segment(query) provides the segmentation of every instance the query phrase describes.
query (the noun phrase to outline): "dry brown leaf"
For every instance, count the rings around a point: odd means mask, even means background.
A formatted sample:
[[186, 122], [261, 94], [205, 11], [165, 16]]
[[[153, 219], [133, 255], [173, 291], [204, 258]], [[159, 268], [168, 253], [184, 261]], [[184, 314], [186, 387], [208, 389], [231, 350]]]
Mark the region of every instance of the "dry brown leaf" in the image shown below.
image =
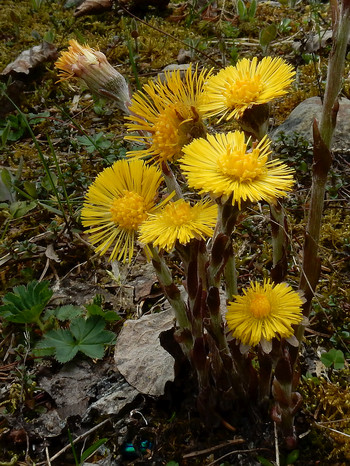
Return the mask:
[[41, 64], [50, 61], [57, 59], [57, 50], [55, 46], [47, 42], [43, 42], [41, 45], [32, 47], [32, 48], [24, 51], [11, 63], [1, 72], [1, 75], [6, 75], [11, 73], [11, 72], [28, 74], [35, 68]]

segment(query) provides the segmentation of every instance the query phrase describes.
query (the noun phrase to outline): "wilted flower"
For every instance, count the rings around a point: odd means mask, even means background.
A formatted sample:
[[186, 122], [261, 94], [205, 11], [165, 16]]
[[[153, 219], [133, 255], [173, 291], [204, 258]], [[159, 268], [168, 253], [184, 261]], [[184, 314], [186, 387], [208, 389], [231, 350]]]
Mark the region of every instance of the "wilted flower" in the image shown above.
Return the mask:
[[135, 160], [133, 161], [119, 160], [99, 174], [87, 193], [81, 216], [83, 226], [89, 227], [90, 243], [95, 244], [100, 243], [96, 249], [101, 255], [106, 253], [110, 247], [113, 247], [109, 260], [131, 261], [133, 254], [134, 244], [140, 225], [147, 219], [148, 215], [157, 211], [169, 198], [157, 205], [155, 201], [162, 178], [161, 172], [155, 166], [148, 166], [142, 161]]
[[243, 345], [254, 346], [264, 341], [269, 342], [275, 337], [280, 338], [289, 338], [294, 334], [293, 325], [302, 323], [303, 318], [302, 309], [303, 299], [299, 293], [294, 291], [288, 284], [282, 283], [275, 285], [269, 280], [265, 280], [262, 286], [257, 282], [252, 283], [248, 289], [243, 291], [243, 296], [238, 295], [234, 296], [235, 301], [228, 304], [228, 309], [226, 315], [227, 324], [234, 338], [238, 339]]
[[68, 51], [64, 51], [54, 65], [60, 70], [60, 80], [68, 79], [74, 77], [82, 79], [91, 91], [98, 95], [111, 98], [116, 101], [119, 108], [128, 113], [128, 106], [130, 102], [130, 96], [127, 82], [123, 76], [113, 67], [109, 63], [106, 57], [102, 52], [92, 49], [89, 45], [82, 46], [75, 40], [70, 40]]
[[187, 244], [192, 238], [202, 239], [213, 236], [213, 227], [215, 226], [217, 218], [217, 205], [214, 205], [209, 202], [199, 202], [192, 206], [189, 202], [180, 199], [175, 202], [168, 203], [163, 209], [154, 214], [150, 214], [147, 220], [143, 222], [140, 228], [140, 241], [144, 243], [151, 243], [156, 247], [170, 251], [174, 248], [177, 241], [183, 245]]
[[293, 170], [278, 160], [267, 160], [270, 153], [270, 141], [266, 136], [257, 144], [248, 149], [249, 140], [245, 142], [244, 132], [236, 131], [227, 133], [221, 133], [214, 135], [208, 135], [207, 139], [202, 138], [196, 139], [183, 148], [184, 155], [180, 162], [180, 166], [187, 178], [189, 186], [196, 189], [201, 193], [208, 193], [215, 198], [222, 197], [223, 203], [232, 195], [232, 206], [237, 202], [239, 209], [244, 201], [256, 202], [263, 200], [273, 204], [278, 197], [285, 196], [286, 192], [290, 191], [293, 184]]
[[287, 93], [287, 89], [293, 80], [295, 73], [291, 65], [289, 65], [281, 58], [264, 57], [258, 64], [258, 59], [255, 57], [251, 60], [244, 58], [238, 62], [236, 66], [230, 66], [221, 70], [217, 75], [213, 76], [207, 81], [204, 91], [204, 100], [199, 109], [207, 116], [221, 115], [221, 119], [225, 117], [228, 119], [242, 117], [245, 110], [255, 105], [264, 104]]
[[166, 78], [164, 82], [159, 79], [155, 82], [151, 81], [143, 87], [143, 91], [134, 93], [129, 110], [132, 115], [128, 117], [127, 130], [141, 133], [125, 137], [128, 140], [148, 144], [146, 149], [128, 152], [128, 156], [139, 158], [149, 156], [160, 163], [164, 161], [175, 161], [181, 154], [182, 147], [196, 137], [204, 136], [206, 132], [199, 109], [204, 83], [211, 72], [205, 71], [199, 73], [190, 66], [181, 80], [180, 70], [165, 73]]

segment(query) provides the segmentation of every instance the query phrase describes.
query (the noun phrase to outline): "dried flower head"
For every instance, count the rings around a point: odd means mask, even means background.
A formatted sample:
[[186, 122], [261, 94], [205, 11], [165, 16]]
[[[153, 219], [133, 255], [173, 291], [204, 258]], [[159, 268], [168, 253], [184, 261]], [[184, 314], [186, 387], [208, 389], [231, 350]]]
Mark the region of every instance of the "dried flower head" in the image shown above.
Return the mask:
[[101, 52], [93, 49], [88, 45], [82, 46], [75, 40], [70, 40], [68, 51], [64, 51], [54, 65], [60, 70], [60, 81], [74, 77], [82, 79], [91, 91], [98, 95], [111, 98], [117, 102], [119, 108], [128, 113], [128, 106], [130, 102], [130, 96], [128, 86], [124, 77], [110, 65], [105, 55]]

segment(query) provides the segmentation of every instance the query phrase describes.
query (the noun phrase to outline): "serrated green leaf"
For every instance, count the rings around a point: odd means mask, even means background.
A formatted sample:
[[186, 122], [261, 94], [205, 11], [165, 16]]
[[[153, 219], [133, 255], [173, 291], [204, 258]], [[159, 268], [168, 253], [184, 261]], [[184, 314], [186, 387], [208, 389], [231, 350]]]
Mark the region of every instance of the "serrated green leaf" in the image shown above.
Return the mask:
[[109, 331], [104, 330], [105, 320], [98, 316], [92, 316], [87, 319], [79, 318], [75, 319], [71, 324], [70, 329], [71, 333], [76, 338], [80, 351], [92, 358], [102, 358], [104, 353], [104, 345], [110, 344], [114, 341], [115, 337], [114, 333]]
[[61, 321], [72, 320], [79, 316], [83, 315], [83, 311], [80, 307], [72, 305], [67, 305], [56, 308], [53, 314], [57, 319]]
[[70, 331], [67, 329], [59, 329], [47, 332], [44, 338], [37, 346], [37, 348], [54, 348], [55, 352], [55, 357], [59, 362], [64, 363], [69, 361], [74, 358], [78, 351], [78, 345]]
[[37, 346], [37, 348], [54, 348], [56, 358], [59, 362], [64, 363], [69, 361], [74, 358], [78, 351], [82, 352], [87, 356], [93, 358], [102, 358], [104, 354], [104, 346], [112, 343], [115, 339], [114, 333], [104, 329], [105, 325], [105, 320], [98, 316], [94, 316], [85, 320], [83, 317], [77, 317], [71, 323], [69, 329], [61, 329], [48, 331], [44, 338]]
[[90, 316], [96, 315], [101, 316], [104, 320], [108, 322], [112, 322], [120, 320], [122, 318], [114, 311], [104, 311], [101, 307], [96, 304], [91, 304], [85, 306]]
[[321, 360], [323, 364], [327, 367], [329, 367], [333, 366], [336, 370], [344, 368], [345, 360], [343, 352], [341, 350], [337, 350], [333, 348], [327, 352], [322, 354], [321, 356]]
[[38, 320], [45, 307], [51, 298], [53, 293], [49, 288], [49, 282], [45, 281], [39, 283], [35, 279], [26, 286], [22, 285], [15, 287], [11, 293], [7, 293], [2, 299], [4, 304], [0, 308], [0, 316], [11, 322], [18, 323], [32, 323]]

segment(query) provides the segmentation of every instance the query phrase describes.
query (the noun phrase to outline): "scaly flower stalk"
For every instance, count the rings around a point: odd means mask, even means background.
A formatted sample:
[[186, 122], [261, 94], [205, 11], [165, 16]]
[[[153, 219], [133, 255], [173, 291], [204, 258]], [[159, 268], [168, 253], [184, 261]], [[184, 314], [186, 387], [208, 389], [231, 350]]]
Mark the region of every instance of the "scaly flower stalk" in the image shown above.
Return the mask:
[[[304, 307], [304, 313], [307, 317], [310, 311], [311, 303], [319, 277], [320, 269], [320, 260], [318, 256], [318, 248], [323, 212], [325, 191], [328, 173], [332, 159], [330, 151], [330, 147], [335, 126], [338, 107], [338, 98], [341, 87], [342, 77], [344, 72], [345, 58], [350, 28], [350, 6], [348, 1], [343, 0], [340, 11], [334, 11], [335, 20], [333, 36], [334, 41], [329, 60], [326, 86], [319, 130], [314, 123], [314, 152], [313, 177], [308, 221], [307, 222], [300, 287], [304, 291], [307, 302]], [[300, 329], [299, 338], [302, 338], [302, 329]]]

